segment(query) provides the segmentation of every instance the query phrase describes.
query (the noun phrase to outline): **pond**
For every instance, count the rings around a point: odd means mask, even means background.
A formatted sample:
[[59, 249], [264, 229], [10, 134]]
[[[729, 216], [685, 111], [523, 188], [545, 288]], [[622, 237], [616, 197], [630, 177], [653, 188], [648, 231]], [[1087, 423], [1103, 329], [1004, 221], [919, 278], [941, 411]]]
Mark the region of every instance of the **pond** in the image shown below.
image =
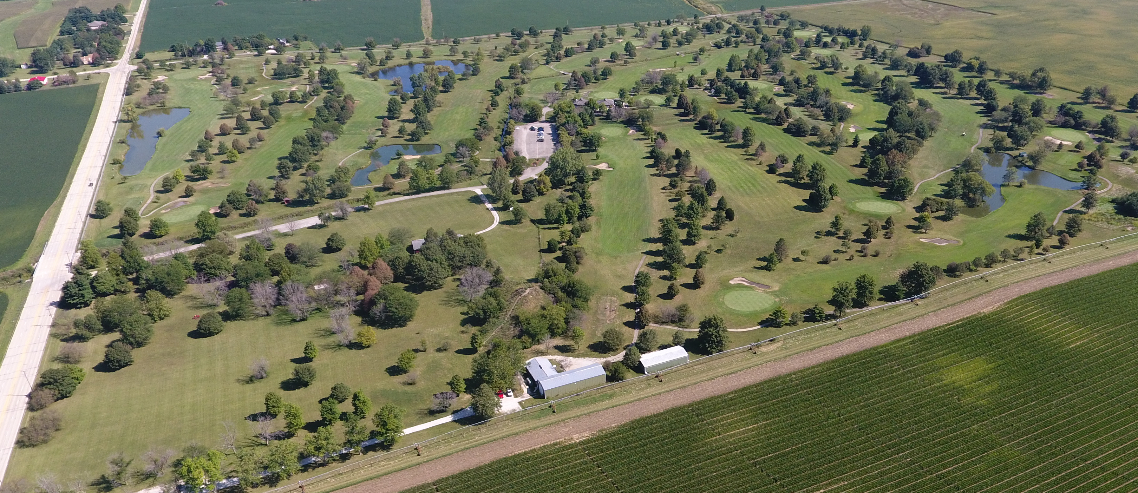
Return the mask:
[[120, 174], [124, 176], [131, 176], [140, 173], [153, 156], [159, 139], [158, 134], [159, 129], [168, 130], [191, 113], [188, 108], [163, 108], [145, 111], [138, 116], [137, 122], [131, 125], [127, 138], [128, 150], [124, 158]]
[[388, 164], [395, 156], [397, 152], [405, 156], [412, 155], [422, 156], [423, 155], [432, 155], [441, 153], [441, 146], [434, 144], [429, 144], [421, 145], [417, 144], [415, 145], [389, 145], [380, 147], [372, 151], [370, 155], [370, 165], [357, 171], [351, 180], [351, 185], [355, 187], [362, 186], [369, 186], [371, 182], [368, 176], [371, 172], [379, 168]]
[[407, 65], [402, 65], [380, 69], [378, 73], [379, 78], [387, 80], [392, 80], [398, 77], [400, 79], [404, 92], [412, 92], [411, 76], [415, 74], [423, 72], [426, 66], [431, 65], [446, 67], [454, 71], [460, 75], [464, 73], [466, 69], [466, 64], [459, 62], [454, 62], [447, 60], [441, 60], [436, 62], [418, 63]]
[[[987, 197], [984, 204], [977, 207], [964, 209], [964, 213], [973, 217], [981, 217], [999, 208], [1006, 202], [1002, 194], [1002, 186], [1006, 184], [1013, 186], [1020, 181], [1024, 181], [1029, 185], [1042, 186], [1048, 188], [1060, 190], [1079, 190], [1083, 188], [1082, 182], [1071, 181], [1049, 172], [1018, 165], [1012, 161], [1010, 154], [1000, 154], [995, 156], [989, 156], [982, 167], [981, 174], [995, 189], [995, 193]], [[997, 160], [997, 156], [999, 160], [999, 165], [992, 165], [993, 161]]]

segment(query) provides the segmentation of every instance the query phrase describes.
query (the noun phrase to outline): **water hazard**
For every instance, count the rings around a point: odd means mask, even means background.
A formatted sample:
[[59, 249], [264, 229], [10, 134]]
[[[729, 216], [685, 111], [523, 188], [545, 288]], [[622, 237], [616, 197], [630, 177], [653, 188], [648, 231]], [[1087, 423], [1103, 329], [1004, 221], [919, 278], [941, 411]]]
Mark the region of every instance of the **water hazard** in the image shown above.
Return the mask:
[[124, 158], [120, 174], [124, 176], [131, 176], [140, 173], [153, 156], [159, 139], [158, 130], [163, 129], [168, 130], [191, 113], [188, 108], [163, 108], [145, 111], [138, 116], [138, 121], [131, 125], [127, 138], [129, 148]]
[[424, 63], [418, 63], [407, 65], [402, 65], [380, 69], [378, 73], [379, 78], [387, 80], [392, 80], [398, 77], [400, 79], [404, 92], [412, 92], [411, 76], [424, 71], [426, 66], [431, 65], [446, 67], [460, 75], [466, 71], [466, 64], [459, 62], [454, 62], [447, 60], [440, 60], [440, 61]]
[[[1006, 185], [1013, 186], [1022, 180], [1029, 185], [1041, 186], [1059, 190], [1078, 190], [1084, 188], [1081, 182], [1071, 181], [1049, 172], [1018, 165], [1012, 161], [1010, 154], [1000, 154], [994, 156], [990, 156], [982, 167], [980, 173], [995, 189], [995, 193], [987, 197], [983, 205], [973, 208], [964, 209], [964, 213], [974, 217], [983, 216], [1005, 204], [1005, 199], [1002, 194], [1002, 187]], [[998, 159], [999, 164], [992, 164]]]
[[381, 167], [385, 166], [395, 157], [397, 153], [406, 156], [417, 155], [415, 156], [441, 154], [441, 146], [434, 144], [426, 144], [424, 145], [389, 145], [380, 147], [372, 151], [370, 157], [370, 165], [357, 171], [351, 180], [351, 186], [366, 186], [372, 184], [368, 176], [371, 172]]

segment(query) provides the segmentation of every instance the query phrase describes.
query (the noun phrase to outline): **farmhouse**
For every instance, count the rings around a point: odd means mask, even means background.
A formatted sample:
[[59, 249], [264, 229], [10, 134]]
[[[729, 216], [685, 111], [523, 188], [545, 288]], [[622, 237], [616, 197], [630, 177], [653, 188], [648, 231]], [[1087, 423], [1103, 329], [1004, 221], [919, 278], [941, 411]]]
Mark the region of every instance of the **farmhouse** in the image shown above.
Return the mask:
[[641, 363], [644, 369], [644, 374], [650, 374], [687, 363], [689, 360], [688, 354], [682, 346], [674, 346], [667, 349], [646, 353], [641, 356]]
[[93, 21], [88, 23], [88, 28], [91, 30], [97, 30], [103, 27], [107, 24], [105, 21]]
[[526, 368], [536, 387], [538, 392], [543, 398], [552, 399], [576, 393], [603, 385], [606, 379], [606, 374], [604, 369], [600, 364], [596, 363], [564, 372], [558, 373], [547, 358], [537, 357], [527, 363]]

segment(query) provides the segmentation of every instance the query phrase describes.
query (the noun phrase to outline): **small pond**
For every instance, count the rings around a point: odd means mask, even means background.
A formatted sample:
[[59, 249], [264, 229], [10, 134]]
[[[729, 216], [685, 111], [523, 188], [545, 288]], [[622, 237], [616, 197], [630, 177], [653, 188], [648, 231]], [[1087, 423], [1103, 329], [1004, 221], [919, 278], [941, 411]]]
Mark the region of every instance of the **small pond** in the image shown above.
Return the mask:
[[131, 125], [127, 138], [129, 148], [124, 158], [120, 174], [124, 176], [131, 176], [140, 173], [155, 153], [159, 138], [157, 133], [159, 129], [169, 129], [190, 114], [190, 110], [186, 108], [163, 108], [145, 111], [138, 116], [138, 121]]
[[[984, 204], [978, 207], [963, 209], [964, 213], [973, 217], [981, 217], [999, 208], [1006, 202], [1002, 194], [1002, 186], [1006, 184], [1012, 186], [1022, 180], [1029, 185], [1041, 186], [1059, 190], [1080, 190], [1083, 186], [1082, 182], [1071, 181], [1049, 172], [1022, 166], [1012, 160], [1009, 154], [990, 155], [981, 169], [981, 174], [995, 189], [995, 193], [987, 197]], [[998, 160], [999, 164], [992, 164]]]
[[370, 165], [357, 171], [351, 180], [351, 186], [366, 186], [371, 184], [368, 175], [373, 171], [383, 166], [387, 165], [396, 154], [398, 152], [405, 156], [410, 155], [432, 155], [441, 153], [441, 146], [434, 144], [429, 144], [421, 145], [417, 144], [415, 145], [389, 145], [380, 147], [372, 151], [370, 155]]
[[447, 60], [441, 60], [436, 62], [418, 63], [407, 65], [402, 65], [380, 69], [378, 73], [379, 78], [387, 80], [392, 80], [398, 77], [400, 79], [404, 92], [412, 92], [411, 76], [415, 74], [423, 72], [426, 66], [431, 65], [446, 67], [454, 71], [460, 75], [464, 73], [466, 69], [466, 64], [459, 62], [454, 62]]

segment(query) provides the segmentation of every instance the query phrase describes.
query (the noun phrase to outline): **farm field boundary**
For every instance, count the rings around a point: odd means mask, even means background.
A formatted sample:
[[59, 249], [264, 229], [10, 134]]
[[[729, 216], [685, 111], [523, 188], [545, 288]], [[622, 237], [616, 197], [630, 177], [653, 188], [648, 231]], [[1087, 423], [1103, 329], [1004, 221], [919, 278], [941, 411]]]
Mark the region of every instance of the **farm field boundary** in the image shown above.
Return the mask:
[[[939, 287], [931, 297], [914, 302], [897, 303], [835, 321], [804, 328], [770, 340], [761, 345], [747, 345], [695, 360], [666, 374], [661, 382], [648, 375], [557, 400], [554, 413], [546, 400], [516, 413], [440, 435], [386, 453], [374, 453], [357, 462], [299, 477], [307, 493], [330, 491], [357, 485], [351, 492], [399, 491], [494, 460], [578, 435], [582, 436], [638, 417], [639, 409], [654, 403], [676, 403], [645, 414], [652, 414], [671, 407], [718, 395], [789, 372], [857, 351], [993, 309], [1018, 296], [1100, 272], [1138, 262], [1138, 234], [1129, 234], [1118, 238], [1044, 256], [960, 280]], [[298, 482], [269, 491], [276, 493], [299, 491]], [[424, 464], [442, 456], [450, 456], [446, 462]], [[362, 483], [384, 475], [383, 482]]]

